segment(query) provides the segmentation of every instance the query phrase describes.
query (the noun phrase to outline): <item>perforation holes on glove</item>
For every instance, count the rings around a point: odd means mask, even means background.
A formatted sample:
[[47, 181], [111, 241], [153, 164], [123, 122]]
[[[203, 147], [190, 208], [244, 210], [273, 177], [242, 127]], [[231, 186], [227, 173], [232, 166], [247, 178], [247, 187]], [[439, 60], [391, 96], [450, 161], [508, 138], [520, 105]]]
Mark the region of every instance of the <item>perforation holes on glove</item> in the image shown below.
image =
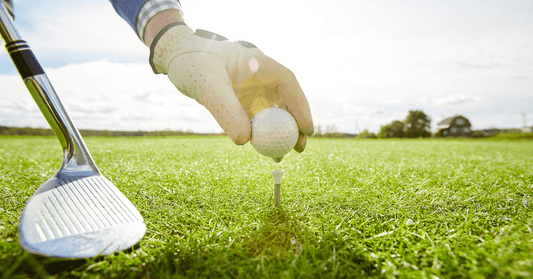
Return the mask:
[[192, 67], [187, 70], [187, 74], [190, 75], [190, 81], [191, 79], [194, 83], [194, 88], [185, 89], [184, 91], [180, 90], [181, 92], [189, 97], [194, 99], [199, 102], [201, 97], [205, 92], [204, 84], [205, 85], [207, 80], [203, 75], [202, 77], [201, 69], [200, 69], [194, 65], [190, 65]]

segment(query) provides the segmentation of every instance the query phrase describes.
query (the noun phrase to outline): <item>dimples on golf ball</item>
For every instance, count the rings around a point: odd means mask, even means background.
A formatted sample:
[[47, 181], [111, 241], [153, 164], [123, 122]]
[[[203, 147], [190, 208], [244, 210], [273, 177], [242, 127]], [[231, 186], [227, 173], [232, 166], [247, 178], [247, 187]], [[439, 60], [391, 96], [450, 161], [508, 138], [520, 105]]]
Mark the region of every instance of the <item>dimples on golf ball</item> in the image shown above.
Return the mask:
[[282, 157], [291, 151], [294, 147], [298, 139], [298, 127], [296, 121], [290, 113], [280, 108], [268, 108], [260, 111], [252, 120], [252, 136], [250, 141], [253, 147], [261, 154], [268, 157], [275, 158]]

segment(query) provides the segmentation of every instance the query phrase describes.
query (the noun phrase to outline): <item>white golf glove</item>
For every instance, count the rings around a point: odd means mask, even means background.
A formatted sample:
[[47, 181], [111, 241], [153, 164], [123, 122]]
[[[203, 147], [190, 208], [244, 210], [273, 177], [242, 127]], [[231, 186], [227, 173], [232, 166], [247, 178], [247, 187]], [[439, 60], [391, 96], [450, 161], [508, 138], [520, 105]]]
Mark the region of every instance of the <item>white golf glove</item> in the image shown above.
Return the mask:
[[300, 132], [298, 141], [294, 149], [300, 153], [305, 149], [306, 137], [313, 134], [313, 123], [309, 104], [301, 88], [292, 72], [274, 60], [265, 55], [251, 43], [240, 41], [235, 42], [229, 41], [224, 37], [204, 30], [199, 30], [195, 32], [183, 23], [172, 23], [163, 29], [153, 40], [150, 53], [150, 62], [155, 73], [168, 74], [169, 78], [179, 91], [196, 100], [207, 108], [228, 136], [237, 144], [241, 145], [246, 143], [250, 139], [251, 131], [250, 119], [263, 108], [270, 107], [280, 107], [289, 111], [297, 121]]

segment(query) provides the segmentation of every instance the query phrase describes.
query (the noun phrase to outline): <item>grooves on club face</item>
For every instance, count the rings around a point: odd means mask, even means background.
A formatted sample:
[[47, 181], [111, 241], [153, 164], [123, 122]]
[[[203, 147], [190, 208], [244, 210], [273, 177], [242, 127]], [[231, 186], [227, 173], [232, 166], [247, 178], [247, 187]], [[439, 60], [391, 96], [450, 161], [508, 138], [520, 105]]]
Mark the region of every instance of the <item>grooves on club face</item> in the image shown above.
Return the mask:
[[83, 258], [109, 254], [135, 245], [145, 235], [146, 227], [141, 216], [130, 201], [109, 181], [102, 175], [96, 174], [92, 176], [76, 177], [60, 177], [56, 175], [43, 184], [28, 202], [22, 216], [19, 228], [21, 232], [19, 241], [22, 247], [31, 253], [54, 257], [71, 258]]

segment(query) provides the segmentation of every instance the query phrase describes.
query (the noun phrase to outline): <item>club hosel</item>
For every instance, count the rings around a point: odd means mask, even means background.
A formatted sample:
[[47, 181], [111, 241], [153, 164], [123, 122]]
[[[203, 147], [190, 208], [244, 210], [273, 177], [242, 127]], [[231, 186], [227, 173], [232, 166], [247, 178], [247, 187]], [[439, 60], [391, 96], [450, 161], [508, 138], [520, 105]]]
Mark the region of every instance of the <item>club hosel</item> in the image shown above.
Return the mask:
[[[42, 74], [43, 75], [37, 75], [24, 78], [24, 82], [28, 90], [45, 118], [60, 142], [63, 149], [69, 149], [72, 144], [72, 139], [69, 139], [67, 129], [59, 120], [61, 117], [60, 113], [54, 106], [54, 97], [50, 93], [53, 89], [46, 75]], [[70, 156], [72, 156], [73, 150], [69, 150]]]
[[94, 173], [99, 173], [99, 172], [83, 142], [82, 138], [72, 122], [66, 110], [63, 106], [45, 73], [28, 77], [23, 80], [25, 84], [42, 113], [58, 139], [64, 151], [64, 158], [63, 167], [72, 166], [90, 165]]

